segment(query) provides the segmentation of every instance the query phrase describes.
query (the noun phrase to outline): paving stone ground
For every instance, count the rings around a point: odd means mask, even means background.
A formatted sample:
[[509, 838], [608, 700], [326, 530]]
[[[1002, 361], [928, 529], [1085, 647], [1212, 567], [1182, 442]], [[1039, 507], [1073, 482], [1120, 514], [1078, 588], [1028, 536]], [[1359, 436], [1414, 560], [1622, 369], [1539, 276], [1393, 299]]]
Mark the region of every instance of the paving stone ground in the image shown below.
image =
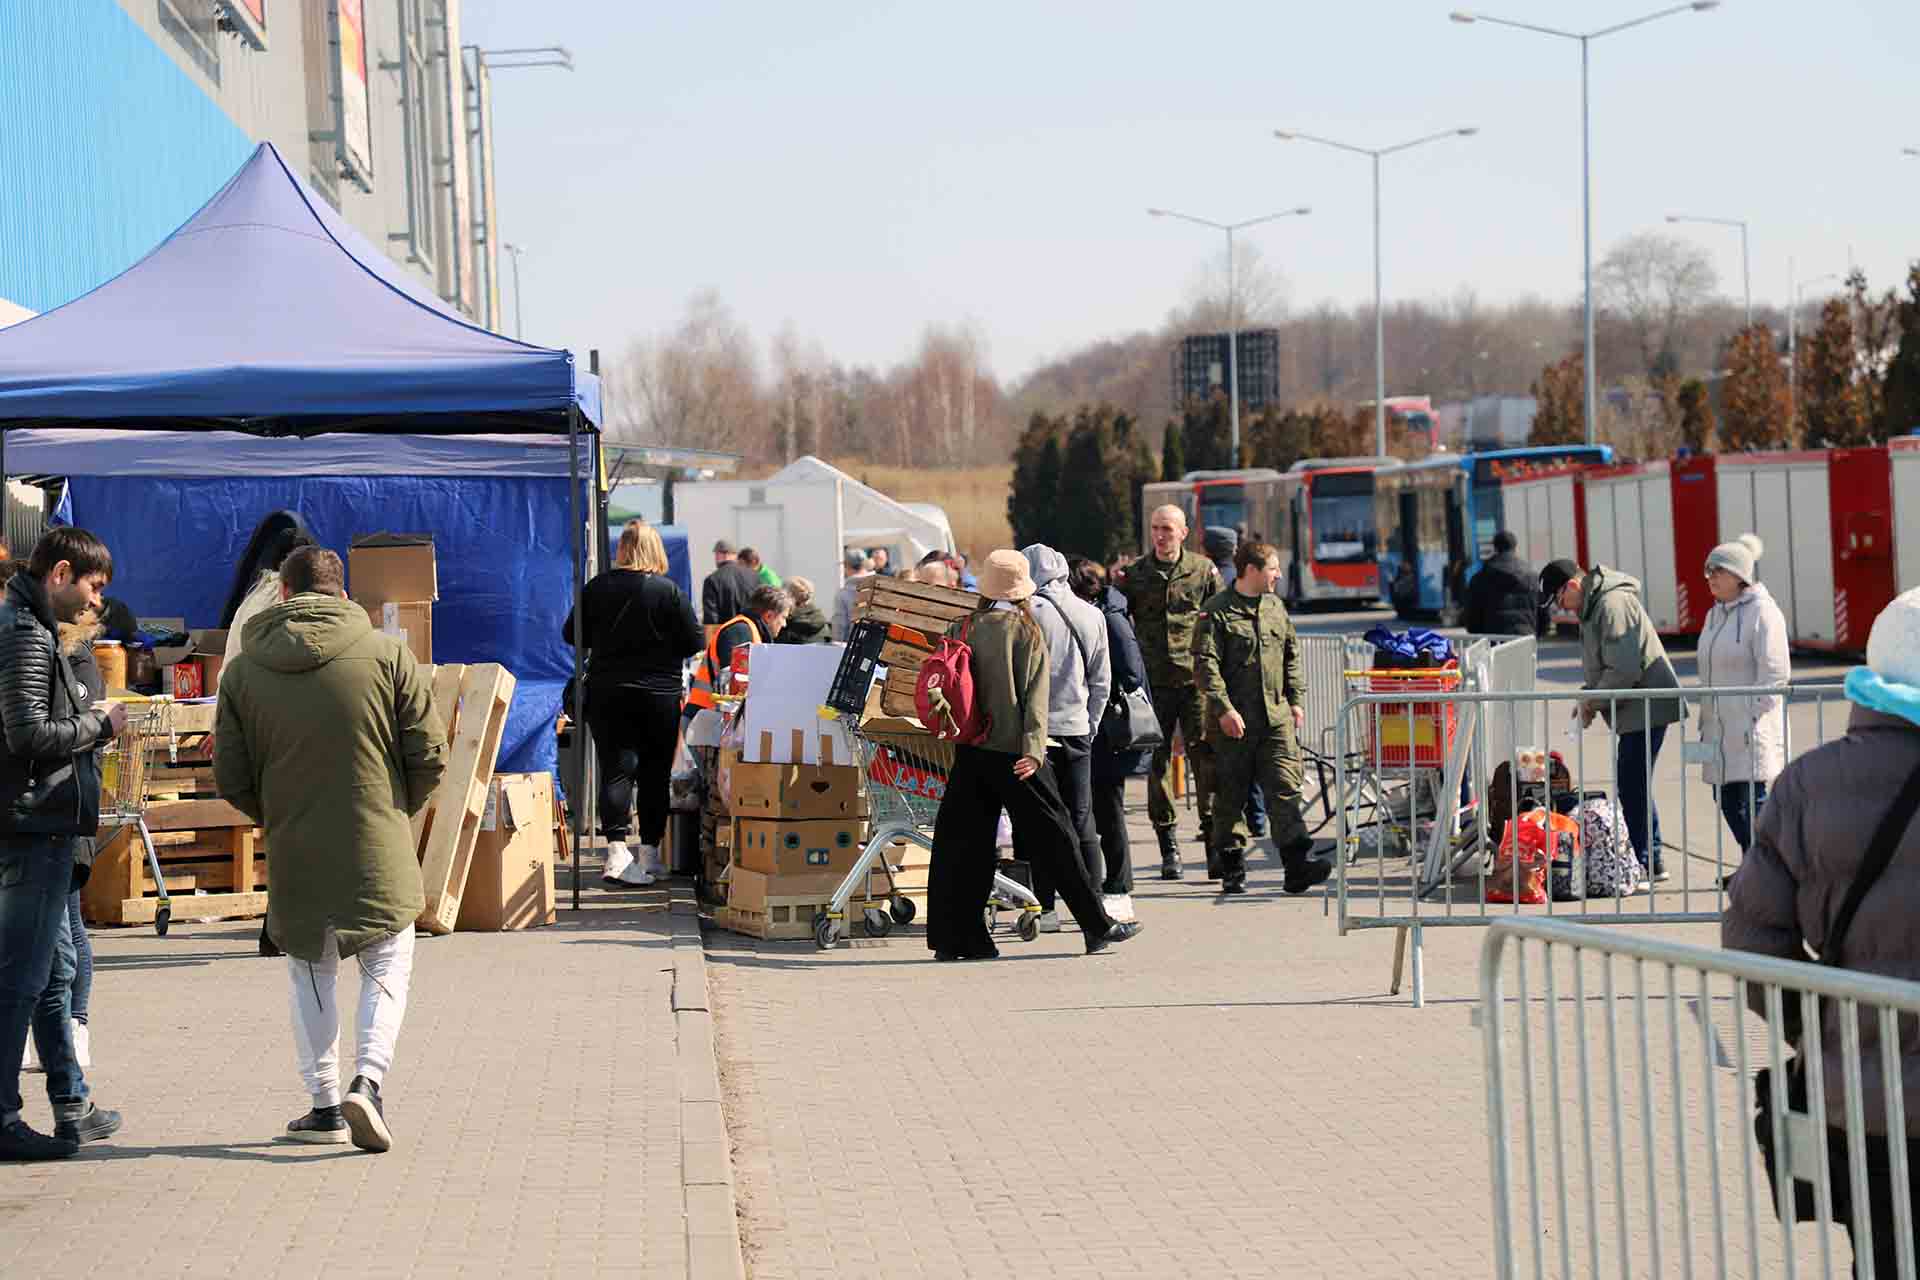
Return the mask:
[[[257, 922], [197, 925], [180, 918], [164, 940], [147, 929], [95, 930], [97, 971], [91, 1009], [94, 1096], [128, 1118], [115, 1142], [87, 1147], [75, 1160], [0, 1171], [0, 1274], [194, 1277], [687, 1276], [689, 1259], [683, 1202], [671, 939], [665, 892], [592, 893], [590, 909], [539, 931], [420, 939], [408, 1016], [384, 1092], [397, 1146], [386, 1155], [273, 1141], [308, 1103], [293, 1061], [285, 961], [257, 956]], [[347, 964], [340, 980], [346, 1074], [358, 972]], [[43, 1076], [26, 1076], [24, 1094], [35, 1126], [50, 1124]]]

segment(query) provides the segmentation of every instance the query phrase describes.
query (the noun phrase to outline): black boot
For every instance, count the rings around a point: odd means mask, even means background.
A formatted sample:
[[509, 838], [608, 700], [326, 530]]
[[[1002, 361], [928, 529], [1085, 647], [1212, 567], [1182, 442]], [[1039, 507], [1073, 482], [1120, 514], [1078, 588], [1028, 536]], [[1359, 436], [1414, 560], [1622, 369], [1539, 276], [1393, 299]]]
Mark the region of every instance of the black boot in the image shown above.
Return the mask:
[[88, 1101], [83, 1111], [56, 1116], [55, 1139], [80, 1144], [104, 1140], [118, 1131], [122, 1123], [122, 1115], [116, 1111], [103, 1109]]
[[1285, 870], [1283, 889], [1289, 895], [1301, 895], [1327, 880], [1335, 869], [1333, 863], [1311, 857], [1313, 842], [1310, 836], [1304, 834], [1279, 852]]
[[1183, 868], [1177, 845], [1177, 836], [1174, 828], [1156, 828], [1162, 860], [1161, 875], [1162, 880], [1178, 880], [1182, 878]]

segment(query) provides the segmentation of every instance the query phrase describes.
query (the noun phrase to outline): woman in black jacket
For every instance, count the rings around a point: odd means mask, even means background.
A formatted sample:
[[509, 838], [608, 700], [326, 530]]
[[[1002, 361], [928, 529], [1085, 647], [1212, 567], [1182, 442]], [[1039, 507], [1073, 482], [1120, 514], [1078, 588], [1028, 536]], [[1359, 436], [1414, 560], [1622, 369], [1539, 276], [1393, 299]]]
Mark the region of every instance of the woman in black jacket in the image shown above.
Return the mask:
[[[704, 649], [704, 635], [688, 601], [667, 576], [667, 557], [657, 529], [635, 519], [623, 529], [614, 567], [585, 584], [582, 601], [587, 649], [585, 704], [601, 776], [600, 831], [609, 844], [603, 881], [617, 885], [652, 884], [669, 812], [668, 788], [678, 733], [684, 660]], [[639, 858], [627, 846], [631, 814], [637, 807], [640, 844]], [[563, 628], [563, 640], [575, 644], [574, 616], [570, 611]]]
[[[1105, 871], [1102, 889], [1105, 896], [1128, 898], [1115, 918], [1132, 919], [1130, 897], [1133, 886], [1130, 845], [1125, 823], [1124, 791], [1126, 779], [1137, 772], [1148, 751], [1140, 750], [1113, 751], [1098, 728], [1106, 708], [1089, 708], [1095, 726], [1092, 765], [1093, 816], [1102, 847]], [[1069, 565], [1069, 582], [1076, 595], [1101, 609], [1107, 624], [1114, 696], [1146, 687], [1146, 673], [1136, 634], [1126, 611], [1125, 597], [1108, 586], [1106, 571], [1097, 562], [1077, 557]]]

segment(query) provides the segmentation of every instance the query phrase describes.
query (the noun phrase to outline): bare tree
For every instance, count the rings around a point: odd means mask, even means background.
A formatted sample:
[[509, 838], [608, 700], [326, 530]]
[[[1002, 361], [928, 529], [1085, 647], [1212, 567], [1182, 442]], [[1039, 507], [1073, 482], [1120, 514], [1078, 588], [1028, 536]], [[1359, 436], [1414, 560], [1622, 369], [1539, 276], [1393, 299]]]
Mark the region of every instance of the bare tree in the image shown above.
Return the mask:
[[635, 342], [610, 374], [610, 437], [647, 443], [756, 453], [763, 447], [766, 415], [760, 391], [758, 367], [752, 340], [714, 290], [704, 290], [690, 298], [682, 322], [673, 332], [655, 340]]
[[1717, 292], [1717, 274], [1706, 251], [1687, 241], [1660, 233], [1638, 233], [1614, 245], [1595, 267], [1597, 305], [1615, 314], [1624, 325], [1638, 351], [1641, 373], [1653, 378], [1676, 371], [1685, 326]]
[[1276, 269], [1268, 266], [1259, 247], [1242, 236], [1236, 238], [1231, 274], [1224, 246], [1197, 271], [1187, 290], [1187, 305], [1175, 325], [1191, 332], [1225, 331], [1231, 318], [1240, 329], [1278, 324], [1286, 316], [1288, 289], [1284, 276]]

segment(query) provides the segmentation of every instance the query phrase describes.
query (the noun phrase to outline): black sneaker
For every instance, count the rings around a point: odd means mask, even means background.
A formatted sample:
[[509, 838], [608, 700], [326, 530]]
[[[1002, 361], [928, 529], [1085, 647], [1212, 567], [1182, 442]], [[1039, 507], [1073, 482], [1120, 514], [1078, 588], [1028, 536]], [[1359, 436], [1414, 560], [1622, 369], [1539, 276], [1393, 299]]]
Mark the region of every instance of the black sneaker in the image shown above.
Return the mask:
[[1243, 878], [1231, 877], [1223, 880], [1220, 890], [1221, 895], [1243, 895], [1247, 892]]
[[1086, 954], [1091, 955], [1099, 954], [1107, 950], [1111, 945], [1124, 942], [1136, 936], [1143, 927], [1138, 921], [1115, 922], [1105, 934], [1097, 938], [1090, 938], [1086, 945]]
[[325, 1107], [315, 1107], [310, 1112], [287, 1125], [285, 1136], [289, 1141], [323, 1145], [346, 1144], [349, 1140], [349, 1128], [340, 1105]]
[[122, 1124], [122, 1115], [116, 1111], [103, 1109], [90, 1102], [85, 1113], [75, 1118], [57, 1120], [54, 1136], [58, 1139], [71, 1141], [77, 1144], [104, 1140], [119, 1130]]
[[80, 1143], [75, 1139], [44, 1135], [34, 1130], [21, 1118], [0, 1128], [0, 1161], [45, 1161], [71, 1157], [77, 1153]]
[[1303, 857], [1287, 869], [1283, 883], [1283, 891], [1290, 895], [1302, 894], [1326, 881], [1333, 873], [1335, 869], [1332, 862], [1308, 857]]
[[350, 1086], [341, 1108], [353, 1145], [363, 1150], [374, 1152], [385, 1152], [391, 1149], [392, 1137], [385, 1121], [378, 1085], [363, 1076], [356, 1076]]

